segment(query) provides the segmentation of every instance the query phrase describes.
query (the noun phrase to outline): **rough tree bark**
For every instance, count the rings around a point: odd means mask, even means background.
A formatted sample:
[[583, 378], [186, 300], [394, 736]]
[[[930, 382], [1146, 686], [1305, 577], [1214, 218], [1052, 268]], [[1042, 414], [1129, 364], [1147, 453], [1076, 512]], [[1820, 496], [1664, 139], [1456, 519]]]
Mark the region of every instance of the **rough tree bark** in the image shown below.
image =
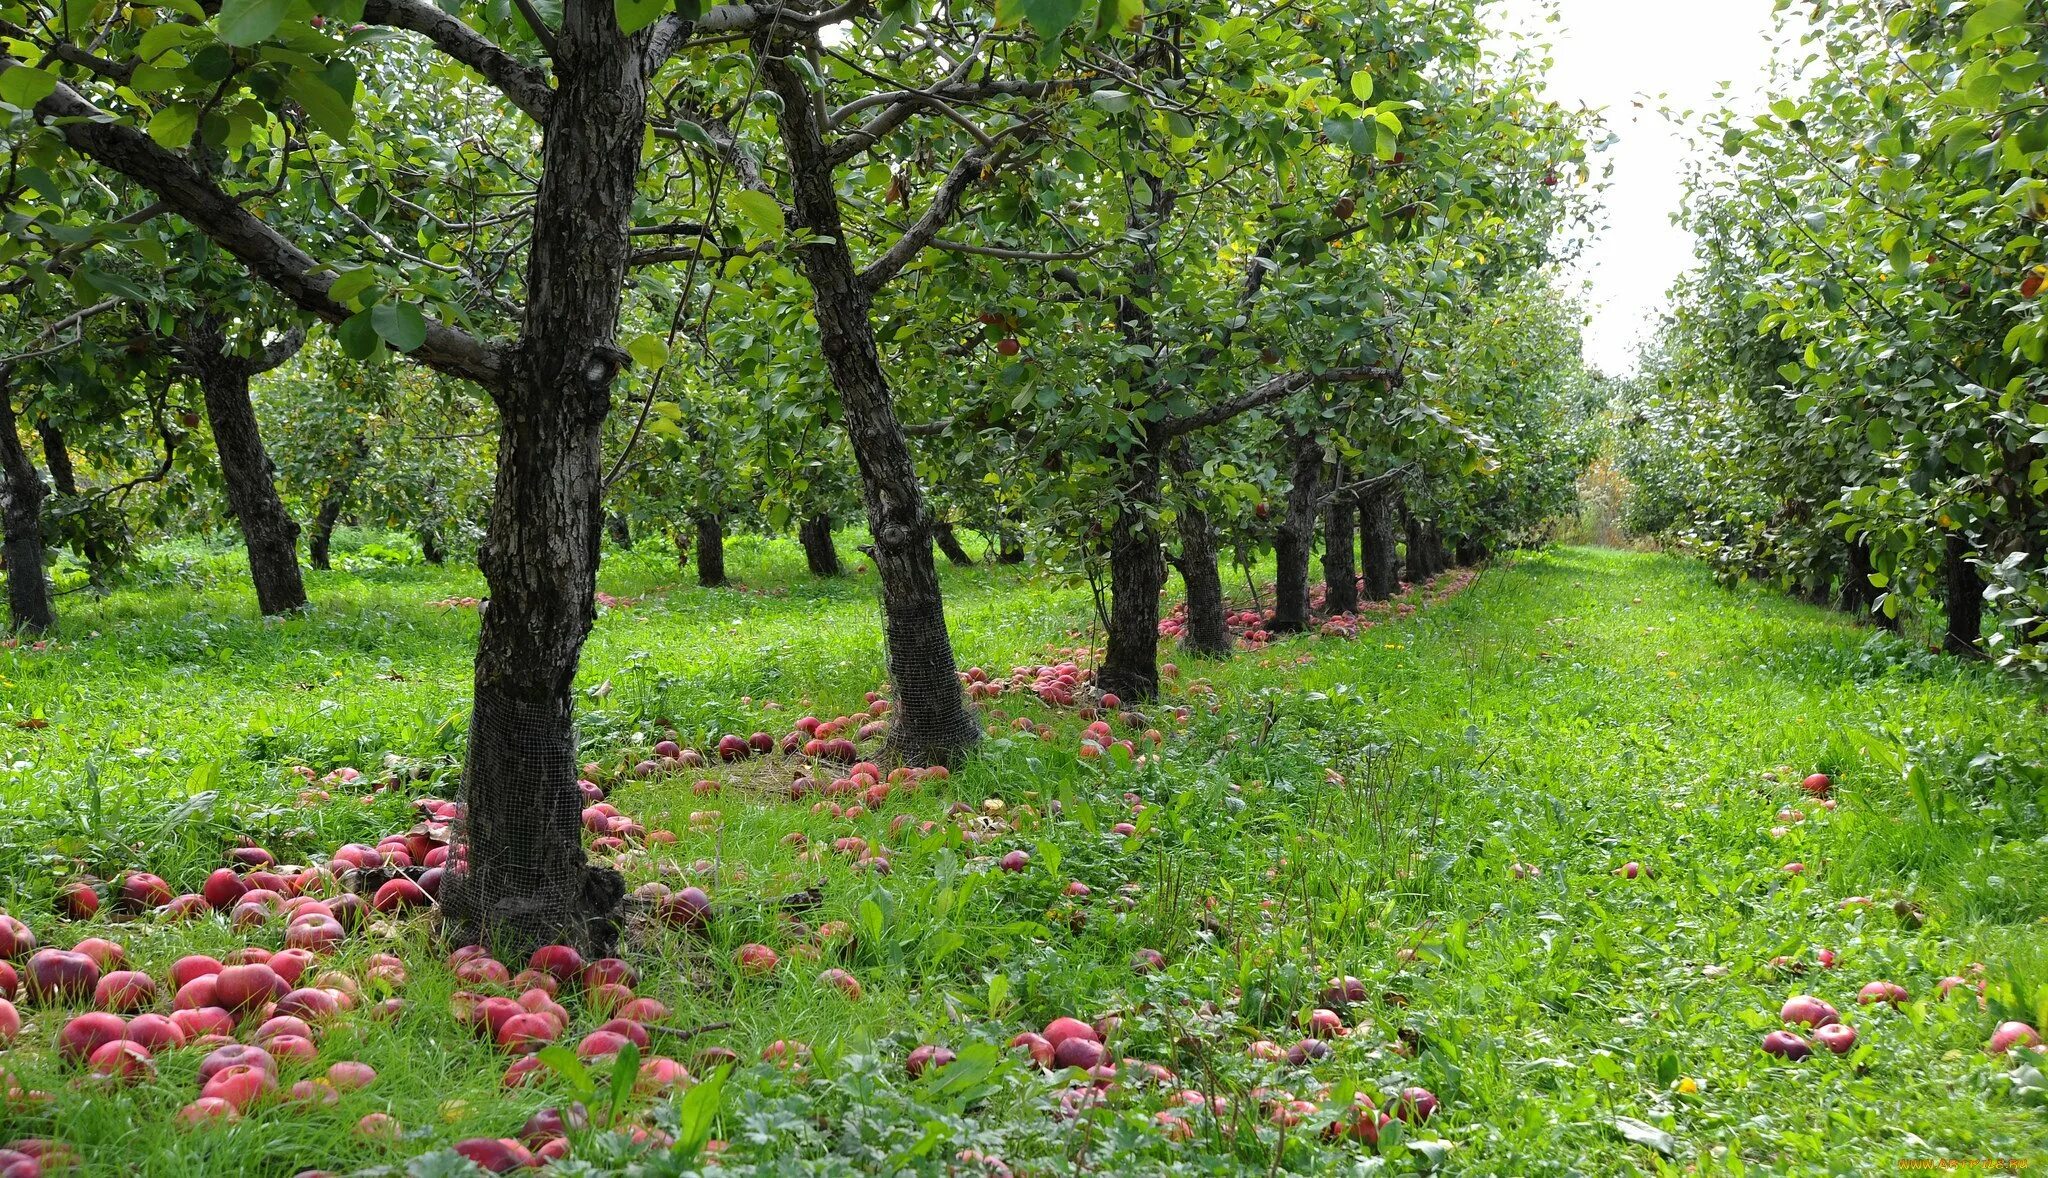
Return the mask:
[[[46, 418], [39, 418], [36, 425], [52, 486], [58, 495], [73, 499], [80, 493], [75, 469], [63, 431]], [[96, 586], [103, 585], [112, 565], [112, 553], [106, 542], [88, 532], [77, 540], [80, 553], [86, 561], [91, 582]]]
[[1887, 614], [1880, 606], [1880, 592], [1871, 579], [1875, 571], [1868, 536], [1858, 536], [1848, 545], [1848, 566], [1842, 590], [1842, 607], [1844, 611], [1859, 614], [1882, 629], [1898, 633], [1902, 628], [1902, 617]]
[[1434, 526], [1417, 514], [1410, 512], [1407, 519], [1406, 538], [1406, 578], [1411, 584], [1421, 585], [1443, 570], [1443, 556], [1440, 541]]
[[1102, 691], [1115, 694], [1127, 701], [1144, 701], [1157, 697], [1159, 678], [1157, 658], [1160, 594], [1166, 579], [1166, 566], [1160, 542], [1152, 527], [1161, 492], [1157, 451], [1148, 440], [1145, 447], [1127, 458], [1130, 465], [1109, 534], [1108, 557], [1111, 603], [1106, 625], [1106, 652], [1096, 677]]
[[955, 525], [950, 522], [940, 522], [934, 525], [934, 539], [937, 547], [953, 565], [960, 567], [971, 567], [976, 563], [961, 544], [956, 532]]
[[1283, 517], [1275, 533], [1276, 586], [1274, 619], [1269, 629], [1276, 633], [1295, 633], [1309, 628], [1308, 584], [1310, 559], [1318, 513], [1315, 507], [1322, 491], [1321, 480], [1325, 465], [1321, 445], [1311, 432], [1289, 436], [1293, 456], [1291, 480]]
[[44, 567], [45, 554], [41, 510], [47, 488], [21, 443], [12, 398], [11, 373], [0, 365], [0, 556], [5, 560], [10, 630], [39, 633], [48, 631], [56, 625], [50, 587]]
[[917, 476], [911, 447], [895, 414], [891, 392], [878, 353], [871, 316], [873, 286], [854, 266], [842, 222], [833, 160], [825, 147], [812, 92], [783, 54], [794, 50], [762, 36], [753, 46], [771, 87], [783, 101], [785, 113], [777, 122], [788, 160], [796, 223], [809, 235], [797, 252], [815, 296], [814, 307], [825, 364], [841, 399], [844, 424], [859, 468], [881, 590], [888, 667], [896, 698], [888, 744], [890, 755], [913, 764], [956, 764], [983, 735], [960, 687], [932, 550], [931, 521]]
[[285, 508], [275, 486], [273, 466], [263, 441], [249, 391], [252, 376], [284, 362], [304, 344], [304, 332], [295, 330], [259, 357], [243, 357], [231, 351], [226, 322], [216, 314], [202, 312], [189, 321], [176, 337], [180, 364], [200, 385], [231, 510], [243, 536], [260, 611], [269, 616], [300, 610], [308, 604], [296, 550], [300, 528]]
[[1326, 589], [1325, 611], [1331, 614], [1355, 614], [1359, 607], [1359, 590], [1354, 549], [1356, 526], [1355, 500], [1345, 489], [1346, 468], [1340, 463], [1334, 467], [1332, 487], [1336, 489], [1329, 495], [1324, 516], [1324, 552], [1322, 564]]
[[836, 577], [842, 574], [843, 566], [833, 541], [832, 521], [829, 513], [820, 512], [809, 516], [800, 523], [798, 531], [799, 540], [804, 552], [809, 573], [818, 577]]
[[1973, 658], [1982, 656], [1983, 582], [1970, 558], [1975, 555], [1966, 535], [1960, 531], [1950, 531], [1945, 537], [1943, 574], [1944, 582], [1944, 603], [1947, 622], [1943, 647], [1951, 654]]
[[[1200, 489], [1196, 482], [1185, 496], [1176, 523], [1181, 548], [1174, 564], [1182, 576], [1186, 597], [1186, 618], [1180, 647], [1191, 654], [1204, 657], [1229, 657], [1235, 644], [1228, 626], [1220, 574], [1219, 548], [1212, 522], [1199, 501]], [[1174, 445], [1170, 451], [1170, 460], [1176, 473], [1191, 477], [1198, 474], [1198, 469], [1184, 446]]]
[[554, 63], [559, 86], [549, 106], [532, 228], [523, 331], [494, 395], [501, 418], [495, 491], [479, 562], [491, 590], [479, 637], [470, 736], [464, 769], [466, 864], [444, 882], [440, 905], [458, 939], [483, 938], [521, 948], [559, 941], [591, 954], [615, 945], [624, 883], [617, 871], [587, 863], [581, 836], [573, 680], [594, 613], [602, 518], [603, 436], [613, 382], [627, 358], [613, 340], [630, 251], [629, 235], [645, 124], [647, 73], [639, 47], [619, 31], [610, 0], [567, 0], [555, 38]]
[[1363, 579], [1363, 596], [1369, 601], [1387, 601], [1399, 592], [1399, 556], [1396, 523], [1398, 489], [1389, 483], [1361, 491], [1357, 498], [1360, 523], [1361, 570]]
[[720, 587], [727, 583], [722, 519], [716, 514], [706, 513], [693, 516], [696, 541], [696, 566], [699, 585], [703, 587]]

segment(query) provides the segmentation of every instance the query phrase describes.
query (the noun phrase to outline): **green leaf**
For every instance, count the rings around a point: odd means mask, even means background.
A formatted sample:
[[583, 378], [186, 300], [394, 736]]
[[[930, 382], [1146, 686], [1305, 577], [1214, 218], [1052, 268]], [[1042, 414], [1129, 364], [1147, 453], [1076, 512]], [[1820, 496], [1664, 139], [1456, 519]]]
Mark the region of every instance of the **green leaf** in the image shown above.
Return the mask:
[[275, 33], [288, 11], [290, 0], [224, 0], [215, 26], [220, 40], [230, 45], [241, 47], [253, 46]]
[[1962, 36], [1963, 45], [1969, 45], [2019, 24], [2025, 20], [2028, 0], [1990, 0], [1966, 22]]
[[354, 71], [344, 64], [339, 64], [322, 75], [299, 69], [288, 75], [285, 82], [285, 90], [304, 111], [315, 126], [332, 137], [339, 138], [347, 134], [356, 123], [352, 104], [355, 90]]
[[376, 279], [376, 273], [373, 267], [364, 266], [345, 272], [338, 276], [330, 286], [328, 292], [329, 297], [345, 304], [351, 303], [361, 294], [370, 288]]
[[1358, 102], [1365, 103], [1371, 100], [1375, 88], [1372, 76], [1366, 71], [1361, 69], [1353, 73], [1350, 84], [1352, 92]]
[[778, 202], [770, 194], [750, 189], [737, 191], [734, 198], [742, 216], [766, 236], [781, 236], [786, 230], [785, 216]]
[[674, 9], [680, 19], [687, 22], [694, 23], [701, 20], [705, 6], [702, 0], [674, 0]]
[[198, 114], [196, 106], [188, 103], [175, 103], [159, 109], [149, 120], [146, 129], [150, 137], [163, 148], [174, 150], [181, 149], [189, 144], [197, 130]]
[[35, 104], [53, 93], [58, 83], [58, 77], [42, 70], [17, 64], [0, 73], [0, 100], [25, 110], [32, 108]]
[[653, 24], [669, 7], [667, 0], [614, 0], [615, 16], [622, 32], [630, 35]]
[[537, 1053], [540, 1062], [564, 1078], [572, 1087], [576, 1094], [587, 1101], [595, 1091], [595, 1079], [574, 1052], [562, 1044], [551, 1044]]
[[608, 1095], [611, 1108], [610, 1123], [618, 1123], [623, 1112], [634, 1096], [634, 1087], [639, 1075], [641, 1060], [639, 1045], [629, 1041], [621, 1048], [616, 1057], [610, 1078]]
[[400, 352], [411, 352], [423, 344], [427, 333], [425, 320], [418, 308], [412, 304], [387, 302], [376, 305], [369, 312], [375, 333]]
[[355, 313], [335, 328], [335, 337], [346, 355], [358, 361], [366, 360], [375, 354], [382, 345], [378, 334], [372, 322], [372, 311], [366, 310]]
[[1890, 447], [1895, 439], [1895, 432], [1888, 422], [1881, 418], [1874, 418], [1866, 425], [1866, 434], [1871, 445], [1880, 450]]
[[710, 1139], [721, 1102], [723, 1088], [732, 1068], [728, 1065], [721, 1067], [689, 1089], [676, 1104], [678, 1124], [673, 1152], [679, 1157], [694, 1158]]
[[652, 333], [645, 333], [634, 338], [626, 344], [626, 350], [636, 364], [646, 369], [657, 369], [666, 364], [669, 358], [669, 350], [662, 336]]
[[1051, 42], [1058, 39], [1065, 30], [1079, 17], [1082, 7], [1082, 0], [1022, 0], [1021, 9], [1023, 15], [1041, 42]]

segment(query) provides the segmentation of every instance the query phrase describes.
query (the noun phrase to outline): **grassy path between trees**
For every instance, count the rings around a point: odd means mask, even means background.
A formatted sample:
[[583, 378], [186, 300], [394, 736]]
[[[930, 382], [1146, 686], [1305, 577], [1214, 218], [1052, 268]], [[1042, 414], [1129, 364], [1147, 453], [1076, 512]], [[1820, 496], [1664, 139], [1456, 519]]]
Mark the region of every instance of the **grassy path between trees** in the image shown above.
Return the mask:
[[[1001, 732], [971, 766], [853, 821], [769, 796], [767, 770], [720, 774], [720, 794], [693, 794], [690, 775], [620, 783], [610, 800], [679, 843], [623, 856], [629, 882], [701, 883], [717, 905], [708, 935], [638, 922], [628, 955], [675, 1027], [733, 1024], [666, 1054], [729, 1045], [743, 1062], [722, 1093], [722, 1172], [996, 1172], [960, 1152], [1002, 1158], [1019, 1173], [1355, 1172], [1370, 1148], [1316, 1139], [1354, 1100], [1421, 1084], [1442, 1102], [1426, 1124], [1382, 1130], [1378, 1151], [1394, 1169], [1466, 1173], [1887, 1172], [1914, 1158], [2048, 1158], [2048, 1113], [2040, 1083], [1983, 1050], [1999, 1020], [2048, 1025], [2048, 696], [1778, 597], [1717, 589], [1699, 567], [1652, 555], [1568, 548], [1498, 562], [1459, 595], [1349, 639], [1296, 637], [1215, 665], [1186, 662], [1146, 721], [1168, 734], [1158, 759], [1078, 758], [1083, 720], [1010, 694], [983, 706]], [[406, 799], [450, 780], [476, 620], [467, 607], [428, 604], [479, 590], [473, 575], [408, 568], [312, 576], [310, 617], [260, 624], [238, 582], [131, 593], [71, 610], [54, 649], [0, 651], [0, 903], [52, 946], [107, 935], [158, 978], [179, 955], [281, 943], [281, 929], [56, 919], [54, 880], [81, 860], [102, 878], [140, 867], [192, 891], [242, 833], [298, 863], [409, 825]], [[323, 1032], [320, 1061], [367, 1061], [379, 1078], [329, 1109], [279, 1103], [223, 1127], [177, 1127], [202, 1052], [162, 1052], [154, 1082], [114, 1090], [82, 1087], [48, 1050], [65, 1013], [35, 1004], [0, 1069], [53, 1102], [0, 1104], [0, 1140], [45, 1135], [72, 1143], [91, 1174], [338, 1173], [516, 1129], [566, 1083], [504, 1091], [505, 1054], [462, 1031], [448, 1008], [454, 983], [420, 918], [353, 936], [334, 960], [346, 972], [380, 949], [408, 962], [407, 1012], [393, 1023], [346, 1015]], [[734, 547], [733, 568], [766, 592], [661, 590], [668, 570], [628, 559], [607, 567], [600, 588], [637, 601], [604, 611], [584, 659], [586, 756], [613, 766], [672, 723], [686, 744], [859, 708], [880, 667], [871, 574], [824, 585], [803, 579], [793, 549]], [[962, 663], [1005, 674], [1088, 640], [1086, 593], [987, 568], [947, 573]], [[1094, 1110], [1001, 1043], [1058, 1017], [1115, 1014], [1110, 1053], [1174, 1068], [1177, 1081], [1119, 1083]], [[1852, 1052], [1779, 1063], [1758, 1047], [1796, 993], [1828, 1000], [1860, 1034]], [[1331, 1057], [1307, 1068], [1254, 1057], [1259, 1040], [1287, 1048], [1333, 975], [1363, 981]], [[335, 785], [325, 805], [299, 805], [293, 765], [381, 774], [388, 753], [425, 777], [388, 795]], [[960, 1060], [916, 1081], [903, 1062], [918, 1043], [945, 1043]], [[747, 941], [774, 946], [783, 963], [765, 978], [742, 975], [733, 951]], [[408, 1134], [392, 1147], [350, 1131], [369, 1112], [389, 1112]], [[1880, 978], [1905, 986], [1908, 1003], [1858, 1007], [1858, 988]], [[777, 1039], [809, 1045], [804, 1068], [753, 1063]], [[1284, 1133], [1265, 1110], [1281, 1092], [1314, 1104]], [[762, 902], [816, 885], [823, 902], [797, 917]], [[832, 849], [849, 836], [890, 860], [886, 875]], [[1832, 812], [1795, 786], [1815, 770], [1835, 780]], [[1186, 1087], [1229, 1101], [1218, 1119], [1175, 1098]], [[1985, 983], [1985, 1001], [1935, 991], [1950, 974]], [[858, 1002], [816, 978], [834, 964], [861, 982]], [[1015, 732], [1017, 716], [1051, 725], [1049, 740]], [[569, 1000], [576, 1036], [603, 1020]], [[1163, 971], [1133, 970], [1140, 949], [1163, 955]]]

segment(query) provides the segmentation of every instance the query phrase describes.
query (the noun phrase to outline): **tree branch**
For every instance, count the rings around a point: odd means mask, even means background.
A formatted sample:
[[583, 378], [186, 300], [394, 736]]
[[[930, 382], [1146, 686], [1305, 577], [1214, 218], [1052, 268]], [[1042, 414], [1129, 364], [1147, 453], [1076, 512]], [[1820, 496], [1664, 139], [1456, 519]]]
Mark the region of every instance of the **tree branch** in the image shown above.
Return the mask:
[[[426, 0], [367, 0], [361, 20], [365, 23], [397, 28], [421, 34], [449, 57], [471, 68], [503, 93], [513, 104], [538, 122], [545, 123], [553, 92], [544, 71], [516, 58], [454, 16]], [[551, 35], [542, 24], [535, 23], [536, 38], [552, 53]]]
[[[118, 122], [63, 83], [34, 107], [38, 118], [56, 120], [55, 127], [75, 151], [128, 178], [155, 194], [164, 204], [237, 259], [255, 277], [274, 288], [300, 308], [330, 323], [340, 323], [355, 313], [328, 295], [335, 273], [249, 211], [179, 155], [160, 146], [139, 129]], [[438, 321], [429, 321], [425, 340], [411, 357], [439, 370], [494, 388], [503, 383], [502, 359], [497, 346]], [[0, 77], [21, 64], [9, 55], [0, 55]]]
[[843, 106], [831, 114], [830, 124], [837, 127], [853, 114], [879, 104], [887, 108], [852, 131], [838, 137], [829, 145], [827, 157], [837, 167], [866, 151], [921, 109], [934, 109], [957, 119], [961, 118], [948, 104], [1008, 97], [1038, 98], [1069, 88], [1082, 94], [1109, 83], [1104, 79], [1064, 78], [1041, 81], [1001, 80], [973, 83], [950, 79], [924, 90], [899, 90], [867, 95]]
[[878, 258], [859, 273], [858, 280], [869, 293], [878, 290], [913, 260], [933, 241], [940, 230], [957, 216], [962, 198], [968, 186], [996, 161], [984, 150], [968, 152], [954, 166], [937, 189], [922, 216], [915, 222]]
[[1383, 379], [1397, 384], [1402, 378], [1401, 367], [1354, 366], [1329, 369], [1318, 373], [1294, 372], [1274, 377], [1233, 398], [1223, 401], [1197, 412], [1159, 421], [1153, 427], [1156, 437], [1172, 438], [1227, 422], [1242, 414], [1280, 400], [1311, 387]]
[[252, 375], [269, 372], [289, 361], [303, 348], [307, 340], [307, 333], [302, 325], [294, 324], [282, 335], [268, 343], [260, 352], [249, 360], [249, 370]]

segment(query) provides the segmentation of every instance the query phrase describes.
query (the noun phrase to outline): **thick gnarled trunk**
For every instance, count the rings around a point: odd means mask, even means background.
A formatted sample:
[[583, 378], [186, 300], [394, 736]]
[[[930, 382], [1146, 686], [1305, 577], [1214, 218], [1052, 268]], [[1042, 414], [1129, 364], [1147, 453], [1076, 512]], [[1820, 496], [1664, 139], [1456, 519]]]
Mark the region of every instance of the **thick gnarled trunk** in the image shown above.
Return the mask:
[[805, 555], [808, 570], [814, 576], [823, 578], [838, 577], [844, 570], [833, 539], [833, 525], [829, 513], [819, 512], [808, 517], [799, 524], [799, 541]]
[[463, 778], [462, 861], [442, 885], [442, 909], [457, 940], [487, 939], [505, 954], [557, 941], [600, 954], [615, 946], [624, 883], [617, 871], [587, 863], [581, 836], [573, 685], [582, 646], [593, 622], [602, 521], [602, 430], [614, 379], [627, 358], [612, 341], [626, 272], [646, 104], [642, 56], [619, 30], [609, 0], [567, 0], [554, 48], [558, 86], [547, 119], [528, 270], [528, 295], [521, 344], [507, 359], [503, 387], [493, 390], [501, 418], [495, 491], [479, 562], [491, 590], [479, 635], [470, 736]]
[[9, 373], [0, 367], [0, 555], [5, 561], [10, 630], [39, 633], [53, 629], [55, 620], [50, 587], [44, 567], [45, 554], [41, 510], [47, 489], [20, 441], [17, 419], [13, 407]]
[[1396, 491], [1390, 486], [1380, 486], [1361, 492], [1357, 498], [1360, 528], [1361, 567], [1364, 598], [1371, 601], [1387, 601], [1400, 591], [1399, 573], [1400, 561], [1397, 534]]
[[1312, 434], [1290, 438], [1293, 453], [1292, 480], [1284, 512], [1274, 540], [1276, 572], [1274, 620], [1269, 628], [1276, 633], [1295, 633], [1309, 628], [1308, 586], [1310, 561], [1324, 464], [1321, 448]]
[[267, 616], [301, 610], [308, 604], [296, 550], [300, 527], [289, 515], [276, 489], [272, 464], [264, 444], [250, 395], [250, 381], [257, 364], [230, 351], [223, 322], [211, 315], [201, 315], [178, 340], [184, 363], [200, 385], [231, 510], [242, 533], [260, 611]]
[[756, 45], [757, 56], [786, 109], [777, 122], [790, 165], [792, 195], [799, 225], [811, 235], [798, 254], [815, 296], [814, 311], [827, 370], [840, 397], [844, 424], [859, 468], [881, 591], [888, 670], [896, 695], [888, 746], [891, 755], [913, 764], [957, 763], [981, 739], [981, 730], [959, 684], [932, 547], [931, 523], [908, 440], [895, 414], [892, 395], [879, 358], [871, 315], [872, 293], [856, 271], [842, 224], [834, 171], [813, 112], [812, 94], [776, 46]]
[[1340, 463], [1334, 469], [1333, 490], [1324, 509], [1324, 551], [1322, 564], [1326, 589], [1325, 611], [1330, 614], [1355, 614], [1359, 607], [1359, 594], [1354, 545], [1357, 530], [1355, 504], [1352, 495], [1345, 490], [1345, 467]]

